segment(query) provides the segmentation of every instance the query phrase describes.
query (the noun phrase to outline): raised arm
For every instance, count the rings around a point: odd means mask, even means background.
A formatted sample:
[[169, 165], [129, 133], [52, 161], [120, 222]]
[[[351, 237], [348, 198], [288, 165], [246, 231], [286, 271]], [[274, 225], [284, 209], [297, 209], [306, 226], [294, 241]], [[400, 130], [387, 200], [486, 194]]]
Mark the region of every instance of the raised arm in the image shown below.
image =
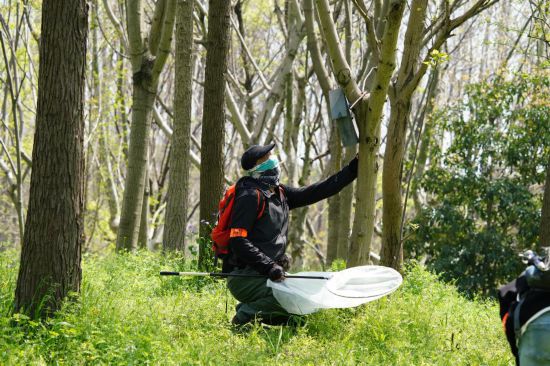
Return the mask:
[[288, 203], [290, 209], [301, 207], [312, 204], [338, 193], [346, 186], [356, 179], [357, 175], [357, 165], [358, 161], [355, 157], [350, 163], [337, 173], [319, 182], [303, 187], [296, 188], [282, 185], [286, 195]]

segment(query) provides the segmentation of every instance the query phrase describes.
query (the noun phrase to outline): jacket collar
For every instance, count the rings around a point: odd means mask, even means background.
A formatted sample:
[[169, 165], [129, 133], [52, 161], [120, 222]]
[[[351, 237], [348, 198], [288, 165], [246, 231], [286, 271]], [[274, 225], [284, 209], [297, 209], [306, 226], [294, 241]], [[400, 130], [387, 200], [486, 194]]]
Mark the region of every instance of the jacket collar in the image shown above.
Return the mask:
[[238, 182], [237, 183], [238, 186], [245, 188], [252, 188], [260, 190], [267, 198], [271, 197], [277, 190], [274, 191], [270, 189], [270, 187], [264, 183], [252, 177], [248, 176], [243, 176], [245, 177], [240, 178]]

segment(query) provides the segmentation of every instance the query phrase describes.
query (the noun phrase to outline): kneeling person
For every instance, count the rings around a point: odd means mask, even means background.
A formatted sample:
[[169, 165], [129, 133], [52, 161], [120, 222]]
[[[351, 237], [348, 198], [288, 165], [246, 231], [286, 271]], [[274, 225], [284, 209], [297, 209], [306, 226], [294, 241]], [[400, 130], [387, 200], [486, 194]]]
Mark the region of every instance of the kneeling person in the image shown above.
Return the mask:
[[[234, 205], [231, 217], [229, 252], [223, 264], [223, 272], [237, 274], [266, 275], [274, 282], [284, 281], [285, 272], [289, 269], [290, 259], [286, 254], [289, 214], [289, 210], [312, 204], [336, 194], [353, 181], [357, 176], [357, 157], [339, 172], [324, 180], [308, 186], [297, 188], [287, 186], [279, 183], [280, 172], [278, 159], [270, 154], [274, 144], [263, 146], [255, 145], [246, 150], [241, 159], [241, 166], [248, 174], [237, 181]], [[236, 325], [241, 325], [258, 319], [269, 324], [281, 324], [287, 321], [290, 315], [275, 299], [271, 288], [267, 287], [266, 280], [262, 278], [244, 277], [228, 277], [227, 284], [232, 295], [240, 302], [232, 322]]]

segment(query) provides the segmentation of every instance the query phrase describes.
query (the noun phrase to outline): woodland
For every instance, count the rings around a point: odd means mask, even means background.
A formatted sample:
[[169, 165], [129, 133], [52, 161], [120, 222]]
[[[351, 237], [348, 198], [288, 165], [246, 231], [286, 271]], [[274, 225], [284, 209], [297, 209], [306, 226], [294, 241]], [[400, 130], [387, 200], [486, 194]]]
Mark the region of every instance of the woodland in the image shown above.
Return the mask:
[[[37, 364], [221, 364], [510, 364], [494, 298], [497, 287], [511, 280], [525, 268], [517, 255], [528, 248], [542, 254], [550, 245], [550, 2], [539, 0], [0, 0], [0, 324], [0, 364]], [[358, 180], [330, 199], [291, 211], [287, 252], [293, 259], [292, 270], [334, 270], [369, 264], [389, 266], [404, 274], [404, 286], [388, 299], [355, 309], [326, 311], [313, 315], [303, 329], [256, 329], [248, 335], [232, 335], [223, 311], [228, 305], [223, 282], [204, 279], [158, 278], [160, 269], [216, 271], [210, 237], [224, 190], [245, 174], [239, 160], [248, 146], [270, 144], [283, 159], [281, 182], [291, 186], [305, 186], [331, 176], [358, 156]], [[350, 116], [333, 116], [332, 94], [338, 89], [345, 98]], [[312, 351], [311, 347], [326, 347], [327, 359]], [[422, 304], [433, 309], [433, 318], [423, 314]], [[225, 349], [225, 361], [212, 349]], [[495, 347], [494, 353], [483, 353], [483, 347]]]

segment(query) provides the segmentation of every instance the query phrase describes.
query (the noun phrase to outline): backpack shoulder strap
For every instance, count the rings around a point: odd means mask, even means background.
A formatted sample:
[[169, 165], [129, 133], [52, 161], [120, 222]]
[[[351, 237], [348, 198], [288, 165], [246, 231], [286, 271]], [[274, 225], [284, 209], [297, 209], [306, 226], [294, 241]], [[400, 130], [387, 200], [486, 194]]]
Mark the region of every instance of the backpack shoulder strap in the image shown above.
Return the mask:
[[279, 185], [279, 194], [281, 199], [286, 199], [286, 195], [284, 187], [281, 185]]
[[[263, 194], [261, 193], [259, 188], [253, 187], [255, 188], [249, 187], [241, 187], [250, 191], [253, 189], [256, 191], [257, 199], [257, 209], [259, 209], [259, 214], [255, 217], [257, 221], [263, 214], [265, 210], [266, 206], [266, 200]], [[235, 199], [237, 195], [237, 190], [239, 187], [239, 183], [248, 178], [248, 177], [244, 176], [246, 177], [241, 177], [235, 184], [235, 193]]]
[[[257, 215], [256, 220], [258, 220], [263, 214], [265, 210], [266, 205], [266, 201], [265, 196], [262, 200], [263, 195], [258, 188], [256, 191], [258, 199], [258, 205], [256, 206], [260, 207], [261, 205], [261, 208], [259, 214]], [[260, 206], [260, 201], [262, 201], [262, 203]]]

